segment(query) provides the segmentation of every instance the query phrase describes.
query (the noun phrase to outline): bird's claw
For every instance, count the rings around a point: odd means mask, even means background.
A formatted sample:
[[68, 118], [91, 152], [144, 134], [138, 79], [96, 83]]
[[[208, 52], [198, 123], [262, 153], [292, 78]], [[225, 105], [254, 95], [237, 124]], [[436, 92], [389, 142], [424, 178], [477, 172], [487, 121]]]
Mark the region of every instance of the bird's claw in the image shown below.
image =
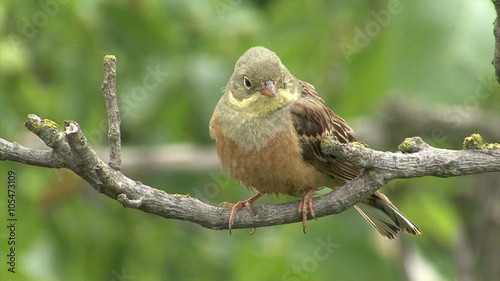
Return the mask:
[[303, 230], [304, 234], [306, 234], [306, 230], [308, 223], [308, 213], [310, 214], [312, 218], [316, 220], [315, 213], [313, 207], [312, 200], [314, 193], [315, 189], [309, 189], [303, 196], [301, 200], [298, 208], [298, 212], [302, 217], [302, 222]]
[[[236, 213], [238, 210], [244, 207], [245, 207], [253, 217], [254, 213], [252, 207], [254, 201], [261, 197], [262, 195], [260, 192], [252, 197], [244, 201], [240, 201], [235, 204], [226, 202], [220, 203], [217, 209], [220, 215], [222, 212], [221, 208], [224, 207], [231, 207], [231, 211], [230, 213], [228, 225], [229, 233], [232, 234], [232, 226], [233, 226]], [[255, 233], [256, 229], [255, 226], [252, 231], [249, 234], [251, 235]]]

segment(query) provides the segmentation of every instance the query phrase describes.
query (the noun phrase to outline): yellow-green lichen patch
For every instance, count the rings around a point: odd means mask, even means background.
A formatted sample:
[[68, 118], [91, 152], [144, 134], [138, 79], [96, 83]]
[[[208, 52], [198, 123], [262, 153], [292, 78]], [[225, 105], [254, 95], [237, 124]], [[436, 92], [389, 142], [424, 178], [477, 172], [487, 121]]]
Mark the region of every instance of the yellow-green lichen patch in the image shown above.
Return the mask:
[[465, 138], [463, 144], [463, 149], [477, 149], [482, 148], [484, 144], [483, 143], [482, 137], [478, 134], [473, 134], [470, 136]]
[[116, 57], [113, 55], [107, 55], [104, 57], [104, 61], [107, 62], [111, 60], [116, 60]]
[[367, 145], [361, 142], [352, 142], [351, 144], [354, 146], [359, 147], [366, 148], [367, 146]]
[[489, 150], [498, 149], [500, 150], [500, 143], [487, 143], [483, 145], [483, 149], [484, 148]]
[[462, 173], [453, 166], [455, 165], [451, 165], [451, 164], [445, 167], [446, 172], [455, 176], [460, 176], [461, 174]]
[[470, 136], [465, 138], [463, 144], [463, 149], [486, 149], [491, 150], [496, 149], [500, 149], [500, 143], [484, 143], [482, 137], [478, 134], [473, 134]]
[[404, 153], [411, 153], [415, 151], [416, 150], [416, 146], [414, 142], [409, 139], [405, 139], [399, 146], [398, 144], [398, 150]]
[[44, 119], [44, 122], [46, 126], [53, 128], [57, 128], [58, 126], [59, 125], [55, 122], [49, 119]]
[[328, 143], [335, 141], [334, 137], [332, 136], [327, 136], [323, 138], [321, 144], [323, 146], [328, 145]]
[[35, 133], [37, 133], [41, 131], [43, 127], [43, 123], [41, 122], [29, 120], [25, 122], [24, 125], [26, 127], [31, 131]]

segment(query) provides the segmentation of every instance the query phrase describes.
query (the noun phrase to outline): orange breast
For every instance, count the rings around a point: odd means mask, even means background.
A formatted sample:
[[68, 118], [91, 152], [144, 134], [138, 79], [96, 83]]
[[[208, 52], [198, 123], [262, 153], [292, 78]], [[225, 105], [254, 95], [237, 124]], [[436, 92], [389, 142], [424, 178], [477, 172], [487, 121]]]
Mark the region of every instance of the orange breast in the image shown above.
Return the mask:
[[301, 151], [296, 134], [292, 128], [278, 133], [268, 141], [266, 145], [259, 149], [254, 147], [246, 148], [240, 147], [235, 141], [228, 138], [221, 132], [212, 128], [212, 133], [216, 141], [216, 146], [222, 169], [233, 178], [244, 184], [249, 188], [254, 188], [262, 193], [296, 195], [300, 194], [310, 188], [318, 188], [323, 186], [326, 176], [310, 164], [302, 160]]

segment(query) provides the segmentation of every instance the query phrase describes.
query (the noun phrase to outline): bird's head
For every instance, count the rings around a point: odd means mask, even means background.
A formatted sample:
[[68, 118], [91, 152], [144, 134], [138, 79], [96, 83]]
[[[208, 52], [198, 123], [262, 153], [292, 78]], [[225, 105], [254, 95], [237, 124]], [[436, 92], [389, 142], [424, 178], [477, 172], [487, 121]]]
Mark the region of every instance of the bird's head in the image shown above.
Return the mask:
[[273, 52], [263, 47], [253, 47], [244, 53], [237, 62], [233, 73], [224, 93], [225, 97], [230, 106], [242, 112], [252, 115], [265, 115], [283, 107], [299, 98], [300, 94], [298, 90], [298, 81], [286, 68], [281, 62], [280, 58]]

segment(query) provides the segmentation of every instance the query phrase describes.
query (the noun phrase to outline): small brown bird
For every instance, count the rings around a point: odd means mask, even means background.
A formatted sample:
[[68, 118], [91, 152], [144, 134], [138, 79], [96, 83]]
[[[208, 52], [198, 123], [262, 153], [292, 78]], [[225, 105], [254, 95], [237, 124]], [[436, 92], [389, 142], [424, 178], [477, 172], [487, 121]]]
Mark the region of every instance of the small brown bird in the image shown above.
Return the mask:
[[[259, 193], [248, 199], [234, 204], [222, 203], [232, 208], [229, 220], [229, 230], [232, 227], [237, 210], [243, 207], [251, 208], [253, 202], [265, 194], [281, 194], [302, 196], [298, 211], [302, 215], [304, 231], [307, 225], [307, 216], [308, 212], [314, 217], [312, 198], [315, 191], [325, 186], [333, 187], [358, 176], [361, 172], [348, 163], [337, 161], [334, 157], [321, 153], [321, 141], [325, 136], [334, 136], [343, 143], [356, 141], [352, 134], [352, 130], [345, 121], [326, 106], [311, 84], [299, 80], [290, 73], [275, 53], [263, 47], [252, 47], [237, 60], [234, 71], [214, 112], [210, 122], [210, 134], [216, 141], [216, 147], [222, 168], [228, 175], [251, 189], [256, 189]], [[382, 236], [393, 239], [402, 231], [415, 235], [420, 233], [419, 229], [398, 210], [381, 192], [378, 191], [354, 207]]]

